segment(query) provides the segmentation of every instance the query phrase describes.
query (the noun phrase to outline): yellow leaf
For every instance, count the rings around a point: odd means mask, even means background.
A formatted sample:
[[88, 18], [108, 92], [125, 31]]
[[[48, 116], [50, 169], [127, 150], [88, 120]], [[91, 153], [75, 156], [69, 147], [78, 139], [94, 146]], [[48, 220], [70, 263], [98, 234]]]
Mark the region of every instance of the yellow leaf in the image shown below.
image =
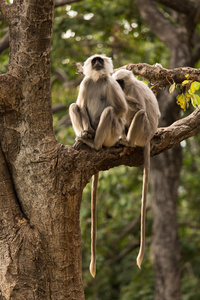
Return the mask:
[[177, 96], [177, 104], [180, 105], [181, 108], [185, 110], [186, 106], [186, 102], [185, 99], [184, 94], [180, 94], [182, 95]]
[[186, 85], [192, 81], [188, 80], [184, 80], [182, 83], [182, 85]]
[[194, 86], [195, 90], [199, 90], [200, 88], [200, 82], [194, 81]]
[[198, 95], [194, 94], [193, 94], [191, 98], [191, 102], [194, 107], [197, 108], [200, 104], [200, 97]]
[[150, 83], [146, 80], [143, 80], [143, 82], [147, 85]]
[[172, 85], [170, 85], [169, 92], [171, 95], [174, 91], [176, 86], [175, 81]]
[[195, 91], [195, 86], [194, 82], [192, 82], [190, 88], [191, 91], [194, 95]]

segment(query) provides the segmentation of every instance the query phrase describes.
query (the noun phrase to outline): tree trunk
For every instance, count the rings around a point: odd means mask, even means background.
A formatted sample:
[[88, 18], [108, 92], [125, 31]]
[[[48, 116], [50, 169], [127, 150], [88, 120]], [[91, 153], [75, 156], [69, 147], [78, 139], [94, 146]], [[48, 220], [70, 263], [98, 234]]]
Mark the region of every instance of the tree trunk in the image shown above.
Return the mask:
[[[176, 146], [164, 153], [162, 153], [158, 156], [152, 158], [151, 163], [151, 195], [152, 203], [153, 225], [152, 252], [154, 261], [155, 277], [155, 300], [176, 300], [180, 299], [180, 278], [179, 257], [180, 259], [179, 249], [177, 227], [176, 205], [178, 184], [179, 180], [179, 175], [181, 167], [181, 149], [180, 145], [176, 145]], [[162, 103], [166, 101], [172, 104], [170, 110], [168, 106], [169, 111], [174, 111], [174, 117], [176, 119], [175, 110], [178, 111], [174, 106], [175, 100], [173, 96], [162, 93]], [[161, 120], [161, 124], [163, 127], [166, 119], [169, 123], [167, 116], [167, 111], [162, 109], [162, 104], [161, 106], [161, 112], [162, 116]]]
[[[176, 210], [177, 192], [181, 167], [181, 149], [180, 145], [176, 145], [175, 147], [160, 155], [151, 159], [151, 187], [152, 203], [153, 225], [152, 253], [154, 258], [155, 278], [155, 300], [180, 300], [180, 272], [179, 261], [180, 253], [178, 243], [178, 234], [176, 214]], [[199, 49], [195, 48], [193, 58], [191, 50], [192, 40], [196, 36], [194, 31], [199, 17], [198, 3], [188, 2], [180, 7], [180, 1], [156, 0], [177, 11], [178, 27], [172, 25], [157, 8], [154, 1], [150, 0], [135, 0], [138, 6], [141, 14], [158, 37], [162, 41], [166, 44], [170, 51], [170, 68], [190, 66], [195, 57], [195, 52]], [[161, 116], [159, 126], [168, 126], [180, 118], [179, 109], [176, 103], [176, 98], [172, 95], [164, 92], [159, 94], [159, 104], [161, 112]], [[153, 14], [154, 18], [150, 18]]]
[[65, 148], [56, 142], [52, 126], [50, 77], [50, 47], [54, 6], [54, 0], [42, 1], [24, 0], [26, 1], [14, 1], [13, 5], [8, 5], [5, 1], [1, 1], [1, 9], [9, 24], [10, 32], [10, 60], [8, 74], [0, 76], [1, 92], [0, 142], [3, 153], [1, 153], [0, 191], [1, 221], [0, 255], [1, 259], [0, 299], [46, 299], [84, 299], [84, 294], [82, 281], [81, 246], [81, 237], [79, 217], [82, 189], [80, 175], [74, 163], [74, 149], [70, 147]]
[[[155, 300], [180, 300], [180, 265], [179, 267], [180, 253], [178, 239], [178, 233], [176, 209], [176, 205], [178, 193], [179, 178], [182, 162], [182, 150], [179, 144], [166, 152], [153, 158], [151, 162], [151, 182], [153, 225], [152, 251], [154, 260], [155, 278]], [[160, 93], [158, 99], [161, 112], [161, 116], [159, 126], [163, 127], [168, 126], [180, 118], [179, 108], [176, 102], [176, 96], [172, 95], [165, 91]], [[171, 51], [171, 68], [181, 67], [189, 65], [191, 58], [188, 44], [183, 46], [181, 43]]]

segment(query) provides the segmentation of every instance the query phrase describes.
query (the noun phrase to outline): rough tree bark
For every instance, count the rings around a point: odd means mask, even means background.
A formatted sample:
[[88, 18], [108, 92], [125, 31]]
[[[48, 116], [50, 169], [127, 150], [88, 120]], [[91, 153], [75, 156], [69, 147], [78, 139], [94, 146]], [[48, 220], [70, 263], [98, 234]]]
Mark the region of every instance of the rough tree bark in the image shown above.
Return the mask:
[[[155, 277], [155, 300], [180, 300], [180, 272], [179, 261], [180, 257], [178, 241], [178, 235], [176, 211], [177, 192], [178, 188], [179, 176], [181, 168], [181, 148], [179, 144], [168, 151], [152, 159], [151, 164], [151, 189], [152, 203], [153, 225], [153, 230], [152, 251], [154, 259]], [[200, 38], [195, 32], [195, 28], [199, 19], [199, 1], [181, 1], [159, 0], [155, 1], [175, 10], [177, 14], [178, 26], [176, 27], [168, 21], [156, 6], [154, 1], [150, 0], [135, 0], [142, 16], [161, 41], [163, 41], [170, 50], [170, 68], [187, 66], [192, 66], [199, 58], [199, 42]], [[159, 94], [159, 104], [161, 112], [160, 126], [168, 126], [180, 117], [179, 109], [174, 96], [165, 92]], [[169, 80], [172, 84], [174, 79], [170, 76], [165, 76], [165, 80]], [[191, 70], [189, 68], [185, 68], [186, 72]], [[194, 47], [193, 52], [190, 50]], [[152, 14], [155, 17], [151, 18]]]
[[[0, 75], [0, 213], [0, 299], [4, 300], [13, 299], [58, 300], [62, 299], [77, 300], [84, 299], [81, 264], [81, 235], [79, 219], [82, 190], [95, 172], [105, 170], [121, 164], [132, 166], [140, 166], [143, 162], [143, 152], [141, 148], [119, 148], [103, 149], [97, 152], [83, 145], [77, 150], [70, 146], [64, 146], [56, 142], [53, 132], [52, 123], [50, 78], [50, 42], [51, 38], [54, 7], [54, 0], [26, 0], [20, 1], [14, 0], [13, 4], [9, 4], [4, 0], [0, 0], [0, 8], [9, 25], [10, 47], [10, 57], [8, 74]], [[198, 109], [186, 119], [180, 120], [168, 128], [161, 128], [152, 141], [151, 154], [155, 155], [171, 147], [182, 140], [200, 131], [200, 110]], [[184, 123], [189, 124], [189, 129]]]

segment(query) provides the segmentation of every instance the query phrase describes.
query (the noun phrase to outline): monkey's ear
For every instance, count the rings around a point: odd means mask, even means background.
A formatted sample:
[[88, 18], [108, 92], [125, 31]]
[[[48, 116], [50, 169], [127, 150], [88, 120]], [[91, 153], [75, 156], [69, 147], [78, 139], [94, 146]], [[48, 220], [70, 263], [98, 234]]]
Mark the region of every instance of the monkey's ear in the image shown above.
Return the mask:
[[[112, 58], [108, 57], [104, 57], [106, 72], [106, 73], [112, 75], [113, 73], [113, 65]], [[103, 59], [103, 56], [102, 57]]]
[[76, 75], [77, 74], [83, 75], [83, 65], [82, 67], [81, 63], [77, 63], [76, 62], [72, 63], [77, 67]]

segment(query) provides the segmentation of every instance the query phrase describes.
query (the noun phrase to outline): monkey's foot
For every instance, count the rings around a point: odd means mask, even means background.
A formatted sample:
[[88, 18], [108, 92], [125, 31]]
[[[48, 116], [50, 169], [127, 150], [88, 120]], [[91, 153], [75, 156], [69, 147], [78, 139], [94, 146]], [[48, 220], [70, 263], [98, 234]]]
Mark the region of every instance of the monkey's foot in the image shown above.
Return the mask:
[[85, 138], [81, 137], [76, 137], [76, 142], [80, 141], [92, 148], [95, 148], [94, 144], [94, 140], [92, 139]]
[[120, 138], [118, 142], [120, 146], [121, 145], [128, 147], [131, 147], [128, 141], [125, 139]]
[[81, 134], [80, 138], [89, 139], [93, 139], [94, 137], [94, 133], [89, 133], [91, 132], [85, 130], [81, 132]]
[[74, 145], [73, 146], [74, 149], [76, 150], [80, 150], [80, 149], [83, 144], [83, 142], [81, 141], [76, 141]]

